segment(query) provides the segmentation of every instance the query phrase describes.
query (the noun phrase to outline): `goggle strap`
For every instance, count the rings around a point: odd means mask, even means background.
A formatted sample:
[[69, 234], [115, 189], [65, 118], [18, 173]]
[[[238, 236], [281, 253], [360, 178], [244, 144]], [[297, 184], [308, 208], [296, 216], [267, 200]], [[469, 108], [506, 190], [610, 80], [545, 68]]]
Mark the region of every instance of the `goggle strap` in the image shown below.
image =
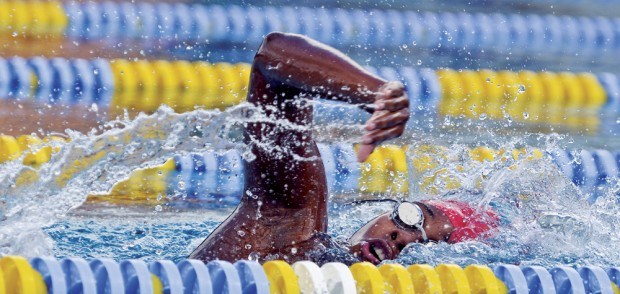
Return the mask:
[[418, 226], [415, 227], [418, 227], [422, 235], [423, 240], [425, 243], [428, 242], [428, 238], [426, 233], [425, 230], [422, 225]]

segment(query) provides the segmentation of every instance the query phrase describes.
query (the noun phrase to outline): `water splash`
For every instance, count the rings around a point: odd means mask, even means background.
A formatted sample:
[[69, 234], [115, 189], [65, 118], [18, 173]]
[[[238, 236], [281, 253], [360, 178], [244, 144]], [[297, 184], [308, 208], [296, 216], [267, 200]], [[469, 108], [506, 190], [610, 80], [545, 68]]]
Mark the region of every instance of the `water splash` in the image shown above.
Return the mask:
[[[586, 202], [588, 196], [563, 175], [547, 154], [558, 148], [565, 148], [560, 143], [566, 143], [556, 135], [542, 137], [543, 158], [536, 158], [533, 149], [529, 148], [517, 158], [509, 151], [494, 158], [480, 161], [471, 159], [469, 145], [455, 144], [441, 150], [441, 155], [434, 153], [435, 158], [439, 159], [436, 167], [410, 176], [410, 181], [431, 185], [434, 189], [411, 189], [409, 200], [440, 199], [454, 199], [470, 203], [482, 209], [493, 209], [502, 219], [499, 233], [488, 239], [452, 244], [443, 243], [419, 244], [409, 244], [395, 261], [403, 264], [426, 263], [434, 265], [442, 263], [455, 263], [460, 265], [508, 263], [530, 265], [554, 266], [558, 264], [611, 266], [620, 263], [620, 254], [609, 245], [620, 242], [620, 209], [618, 205], [620, 188], [617, 179], [612, 180], [599, 192], [600, 196], [592, 206]], [[330, 229], [335, 235], [349, 236], [365, 223], [376, 216], [392, 209], [392, 203], [369, 203], [345, 208], [339, 207], [330, 219]], [[513, 141], [496, 144], [494, 150], [514, 150], [521, 146], [522, 137]], [[432, 139], [412, 144], [408, 154], [410, 162], [420, 155], [410, 150], [418, 150], [421, 145], [432, 144]], [[443, 176], [441, 180], [423, 182], [426, 176], [437, 178], [439, 173]], [[438, 149], [429, 149], [428, 152], [438, 152]]]
[[[215, 218], [206, 218], [210, 225], [194, 231], [205, 219], [183, 220], [187, 241], [177, 251], [167, 252], [164, 243], [181, 241], [171, 239], [159, 243], [151, 231], [120, 241], [121, 246], [102, 245], [99, 251], [66, 245], [67, 229], [91, 243], [105, 239], [105, 231], [115, 231], [127, 226], [113, 221], [109, 223], [98, 218], [97, 224], [82, 224], [67, 216], [69, 212], [83, 204], [88, 194], [105, 193], [118, 181], [127, 178], [133, 170], [157, 165], [176, 154], [236, 148], [246, 152], [248, 147], [240, 143], [240, 127], [246, 122], [270, 119], [246, 104], [222, 112], [198, 110], [178, 115], [165, 107], [153, 115], [115, 121], [89, 134], [69, 133], [70, 142], [50, 142], [53, 148], [59, 149], [50, 161], [37, 169], [20, 164], [20, 159], [0, 165], [0, 190], [3, 220], [0, 229], [0, 254], [15, 254], [33, 256], [55, 253], [91, 257], [99, 255], [137, 257], [147, 255], [176, 259], [190, 251], [229, 212], [219, 212]], [[424, 145], [445, 146], [435, 168], [417, 173], [410, 172], [410, 200], [452, 198], [475, 203], [482, 207], [491, 206], [501, 214], [503, 223], [501, 233], [488, 240], [455, 244], [410, 244], [396, 261], [406, 264], [415, 263], [436, 264], [446, 262], [464, 265], [475, 263], [490, 264], [502, 262], [545, 265], [568, 264], [616, 265], [620, 263], [620, 253], [614, 252], [612, 244], [620, 243], [620, 209], [617, 204], [620, 185], [617, 179], [612, 179], [596, 193], [601, 195], [593, 205], [586, 204], [586, 196], [562, 174], [549, 158], [531, 159], [534, 155], [525, 142], [536, 142], [544, 154], [573, 143], [563, 136], [553, 135], [520, 136], [506, 142], [500, 137], [489, 136], [484, 143], [496, 150], [513, 150], [525, 147], [527, 151], [517, 158], [507, 151], [491, 160], [471, 161], [469, 144], [462, 142], [445, 144], [449, 137], [426, 138], [415, 132], [404, 135], [399, 142], [410, 145], [410, 151]], [[391, 203], [352, 205], [331, 203], [329, 234], [343, 241], [367, 221], [391, 208]], [[361, 132], [361, 125], [323, 124], [312, 128], [321, 141], [355, 142]], [[150, 211], [140, 215], [156, 221], [170, 219], [170, 223], [153, 225], [160, 232], [174, 234], [176, 214]], [[408, 160], [412, 171], [411, 163], [417, 155], [409, 151]], [[95, 227], [86, 235], [81, 230], [91, 225]], [[276, 122], [284, 127], [296, 128], [284, 121]], [[427, 176], [435, 176], [431, 182], [420, 182]], [[242, 152], [246, 159], [251, 160], [251, 153]], [[58, 245], [43, 231], [44, 227]], [[433, 186], [431, 190], [421, 188], [425, 185]], [[261, 144], [260, 148], [273, 148]], [[474, 139], [480, 144], [480, 136]]]
[[[127, 179], [134, 170], [157, 166], [175, 155], [182, 155], [189, 152], [202, 153], [213, 150], [222, 152], [234, 148], [240, 149], [245, 160], [254, 160], [249, 148], [254, 145], [275, 152], [285, 152], [269, 142], [252, 142], [248, 145], [241, 144], [241, 128], [248, 122], [270, 122], [287, 129], [307, 128], [268, 116], [262, 111], [246, 103], [222, 111], [212, 110], [197, 110], [180, 114], [165, 106], [152, 115], [141, 114], [131, 120], [127, 115], [87, 134], [67, 131], [68, 141], [53, 141], [48, 144], [56, 151], [50, 161], [35, 169], [22, 163], [23, 156], [15, 160], [0, 165], [0, 192], [2, 196], [0, 210], [2, 221], [0, 228], [0, 254], [16, 254], [25, 256], [50, 255], [54, 244], [41, 228], [52, 226], [66, 218], [68, 213], [80, 207], [85, 201], [87, 195], [107, 194], [115, 183]], [[297, 160], [313, 160], [296, 154]]]
[[22, 165], [19, 159], [0, 166], [0, 193], [3, 197], [2, 213], [3, 219], [0, 229], [0, 253], [33, 256], [51, 253], [52, 243], [40, 229], [53, 224], [66, 216], [67, 212], [80, 206], [86, 200], [86, 195], [108, 192], [115, 183], [128, 177], [133, 170], [158, 165], [178, 153], [233, 148], [236, 143], [228, 138], [232, 126], [244, 116], [240, 115], [244, 106], [231, 108], [225, 112], [199, 110], [181, 114], [174, 113], [170, 108], [164, 107], [152, 115], [140, 115], [132, 121], [126, 118], [108, 123], [99, 130], [94, 130], [88, 134], [68, 132], [69, 142], [54, 142], [53, 148], [58, 149], [49, 162], [45, 163], [36, 171], [30, 167]]

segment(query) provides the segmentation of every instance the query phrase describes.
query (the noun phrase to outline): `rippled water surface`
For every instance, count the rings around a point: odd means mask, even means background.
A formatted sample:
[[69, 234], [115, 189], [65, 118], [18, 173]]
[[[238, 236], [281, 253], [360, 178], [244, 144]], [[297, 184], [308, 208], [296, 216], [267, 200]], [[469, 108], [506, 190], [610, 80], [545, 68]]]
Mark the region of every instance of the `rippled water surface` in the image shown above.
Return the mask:
[[[91, 134], [70, 133], [70, 143], [54, 143], [59, 150], [50, 161], [36, 171], [15, 161], [0, 166], [0, 195], [4, 195], [1, 211], [3, 218], [0, 228], [0, 252], [30, 256], [52, 254], [60, 257], [65, 256], [160, 259], [165, 258], [177, 260], [184, 257], [232, 211], [233, 207], [227, 206], [180, 210], [173, 205], [165, 205], [160, 210], [148, 205], [137, 207], [120, 207], [101, 205], [82, 205], [87, 195], [108, 192], [114, 183], [126, 178], [134, 169], [157, 165], [176, 154], [187, 152], [203, 152], [207, 150], [246, 149], [238, 141], [237, 122], [264, 119], [257, 113], [249, 114], [245, 105], [222, 112], [196, 111], [178, 115], [164, 108], [152, 116], [141, 116], [134, 120], [119, 121]], [[485, 134], [484, 141], [476, 137], [461, 140], [442, 136], [426, 137], [423, 130], [412, 128], [397, 144], [409, 144], [412, 151], [423, 145], [441, 144], [447, 147], [434, 170], [409, 173], [410, 195], [399, 196], [411, 200], [449, 198], [472, 202], [482, 207], [492, 206], [502, 217], [502, 227], [499, 234], [482, 242], [466, 242], [458, 244], [411, 244], [396, 261], [406, 264], [451, 262], [460, 264], [501, 262], [544, 265], [567, 264], [620, 265], [620, 256], [614, 244], [620, 244], [620, 216], [617, 199], [620, 188], [614, 178], [598, 192], [600, 197], [592, 205], [585, 202], [591, 195], [586, 195], [562, 174], [549, 158], [516, 160], [508, 155], [486, 162], [472, 161], [465, 156], [471, 141], [486, 144], [498, 150], [521, 148], [533, 142], [547, 154], [570, 144], [570, 140], [558, 135], [529, 135], [510, 140]], [[346, 204], [341, 201], [330, 203], [329, 234], [344, 241], [366, 221], [391, 208], [391, 203]], [[324, 125], [316, 127], [319, 139], [351, 143], [356, 136], [340, 136], [345, 128], [349, 134], [360, 130], [359, 125], [344, 127]], [[408, 152], [409, 161], [413, 161], [420, 154]], [[432, 182], [424, 181], [434, 174]], [[349, 200], [357, 199], [355, 195], [349, 195]], [[70, 168], [79, 162], [79, 168]], [[252, 155], [244, 154], [250, 161]]]

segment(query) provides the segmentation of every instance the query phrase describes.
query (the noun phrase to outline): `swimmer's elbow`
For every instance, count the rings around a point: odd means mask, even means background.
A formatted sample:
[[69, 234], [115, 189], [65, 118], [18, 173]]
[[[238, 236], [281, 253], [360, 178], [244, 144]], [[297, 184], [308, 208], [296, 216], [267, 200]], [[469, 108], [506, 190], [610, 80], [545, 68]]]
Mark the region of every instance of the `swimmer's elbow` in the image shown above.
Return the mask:
[[274, 57], [283, 53], [295, 47], [294, 43], [304, 38], [303, 36], [295, 34], [279, 32], [271, 32], [265, 36], [259, 49], [257, 53], [256, 58], [260, 58], [267, 57], [267, 58]]
[[288, 44], [291, 44], [292, 35], [287, 33], [277, 32], [271, 32], [265, 36], [253, 60], [253, 66], [265, 75], [273, 76], [274, 74], [273, 70], [268, 71], [264, 70], [273, 62], [280, 59], [284, 56], [286, 56], [289, 49], [290, 49]]
[[290, 77], [295, 73], [300, 71], [295, 68], [303, 67], [307, 62], [308, 57], [316, 46], [310, 39], [304, 36], [296, 34], [277, 32], [272, 32], [266, 35], [253, 60], [253, 68], [269, 79], [283, 81], [290, 83]]
[[289, 36], [291, 34], [287, 34], [282, 32], [275, 31], [269, 33], [264, 37], [263, 41], [263, 45], [268, 46], [273, 46], [274, 43], [282, 42], [282, 40], [286, 40]]

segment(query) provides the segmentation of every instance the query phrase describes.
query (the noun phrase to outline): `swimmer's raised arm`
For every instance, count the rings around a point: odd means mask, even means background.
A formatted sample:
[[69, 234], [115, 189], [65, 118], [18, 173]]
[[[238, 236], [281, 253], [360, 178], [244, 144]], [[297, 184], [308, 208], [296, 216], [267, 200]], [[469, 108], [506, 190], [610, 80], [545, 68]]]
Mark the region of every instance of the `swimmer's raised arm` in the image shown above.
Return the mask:
[[367, 132], [362, 139], [362, 145], [358, 152], [358, 159], [364, 161], [379, 142], [401, 135], [409, 115], [408, 102], [402, 83], [396, 82], [387, 82], [367, 72], [352, 60], [333, 48], [299, 35], [279, 33], [272, 33], [266, 36], [253, 61], [247, 99], [259, 112], [267, 117], [248, 121], [245, 125], [244, 140], [253, 156], [252, 160], [244, 161], [244, 194], [235, 212], [225, 221], [189, 256], [204, 260], [222, 259], [232, 261], [257, 255], [267, 258], [284, 258], [290, 261], [307, 259], [305, 253], [317, 248], [327, 230], [327, 209], [328, 193], [324, 166], [310, 127], [314, 108], [306, 100], [318, 96], [359, 104], [374, 104], [374, 113], [366, 125]]
[[375, 104], [367, 108], [374, 109], [374, 114], [365, 126], [368, 132], [364, 135], [358, 157], [360, 161], [365, 160], [376, 144], [401, 135], [409, 116], [409, 103], [403, 85], [399, 82], [387, 82], [365, 70], [351, 59], [339, 51], [326, 45], [301, 35], [274, 32], [266, 36], [254, 59], [255, 70], [260, 71], [269, 81], [277, 81], [288, 86], [296, 88], [305, 93], [321, 95], [322, 97], [357, 104]]
[[305, 91], [324, 95], [325, 98], [338, 97], [347, 102], [368, 104], [374, 102], [375, 92], [386, 82], [378, 77], [370, 74], [346, 55], [324, 44], [301, 35], [279, 33], [275, 32], [266, 36], [255, 57], [255, 62], [261, 65], [261, 72], [266, 76], [281, 81]]

